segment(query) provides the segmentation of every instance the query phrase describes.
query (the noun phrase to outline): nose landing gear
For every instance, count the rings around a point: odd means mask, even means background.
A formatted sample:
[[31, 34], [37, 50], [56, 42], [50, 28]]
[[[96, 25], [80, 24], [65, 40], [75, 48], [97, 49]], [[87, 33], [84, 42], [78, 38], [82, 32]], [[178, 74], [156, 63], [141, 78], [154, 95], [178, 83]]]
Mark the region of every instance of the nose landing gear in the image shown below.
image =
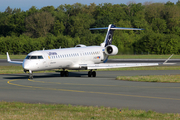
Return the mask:
[[29, 72], [29, 79], [33, 79], [33, 73], [30, 69]]

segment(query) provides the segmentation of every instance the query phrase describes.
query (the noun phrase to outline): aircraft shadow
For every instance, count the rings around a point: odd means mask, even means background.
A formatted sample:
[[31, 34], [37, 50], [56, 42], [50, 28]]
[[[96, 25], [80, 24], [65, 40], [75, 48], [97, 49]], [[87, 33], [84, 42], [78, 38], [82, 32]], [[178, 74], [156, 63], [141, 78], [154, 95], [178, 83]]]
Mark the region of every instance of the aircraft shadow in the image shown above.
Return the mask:
[[[33, 76], [34, 80], [36, 78], [55, 78], [56, 77], [61, 78], [60, 74], [56, 73], [58, 74], [54, 73], [37, 73], [33, 74]], [[5, 79], [28, 79], [29, 78], [29, 74], [8, 74], [8, 77], [2, 77]], [[69, 77], [84, 77], [82, 76], [86, 77], [85, 76], [87, 77], [87, 74], [75, 72], [69, 72]], [[65, 76], [64, 78], [66, 78]]]

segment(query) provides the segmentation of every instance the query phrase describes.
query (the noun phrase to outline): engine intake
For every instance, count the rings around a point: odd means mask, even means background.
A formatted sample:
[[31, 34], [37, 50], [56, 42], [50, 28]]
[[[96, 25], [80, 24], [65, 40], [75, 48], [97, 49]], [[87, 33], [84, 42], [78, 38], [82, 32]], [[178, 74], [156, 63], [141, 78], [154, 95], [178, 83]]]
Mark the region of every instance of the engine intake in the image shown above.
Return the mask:
[[114, 45], [109, 45], [107, 46], [106, 46], [105, 50], [105, 54], [110, 55], [116, 55], [118, 52], [118, 48]]

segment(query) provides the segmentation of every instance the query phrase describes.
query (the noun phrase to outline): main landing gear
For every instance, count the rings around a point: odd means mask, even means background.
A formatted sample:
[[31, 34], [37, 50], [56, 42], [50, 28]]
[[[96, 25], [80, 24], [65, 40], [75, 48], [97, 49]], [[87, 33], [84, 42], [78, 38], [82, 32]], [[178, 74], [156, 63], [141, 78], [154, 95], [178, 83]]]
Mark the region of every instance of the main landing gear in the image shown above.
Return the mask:
[[[69, 72], [67, 70], [66, 72], [64, 68], [63, 71], [60, 72], [60, 76], [62, 77], [66, 76], [64, 77], [67, 77], [69, 76]], [[96, 71], [94, 71], [90, 70], [88, 73], [88, 77], [96, 77]]]
[[94, 71], [90, 70], [88, 73], [88, 77], [96, 77], [96, 71]]
[[61, 77], [65, 77], [63, 76], [68, 77], [69, 76], [69, 72], [64, 70], [59, 73], [61, 73]]
[[33, 79], [33, 73], [30, 69], [29, 72], [29, 79]]

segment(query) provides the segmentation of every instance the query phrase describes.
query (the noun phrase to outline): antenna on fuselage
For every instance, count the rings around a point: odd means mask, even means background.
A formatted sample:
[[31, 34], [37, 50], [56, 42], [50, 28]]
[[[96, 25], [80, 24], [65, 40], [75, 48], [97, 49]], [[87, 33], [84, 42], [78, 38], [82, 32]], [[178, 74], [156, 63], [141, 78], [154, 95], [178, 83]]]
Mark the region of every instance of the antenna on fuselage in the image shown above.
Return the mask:
[[43, 52], [45, 49], [46, 48], [43, 48]]
[[61, 46], [58, 48], [61, 49]]

